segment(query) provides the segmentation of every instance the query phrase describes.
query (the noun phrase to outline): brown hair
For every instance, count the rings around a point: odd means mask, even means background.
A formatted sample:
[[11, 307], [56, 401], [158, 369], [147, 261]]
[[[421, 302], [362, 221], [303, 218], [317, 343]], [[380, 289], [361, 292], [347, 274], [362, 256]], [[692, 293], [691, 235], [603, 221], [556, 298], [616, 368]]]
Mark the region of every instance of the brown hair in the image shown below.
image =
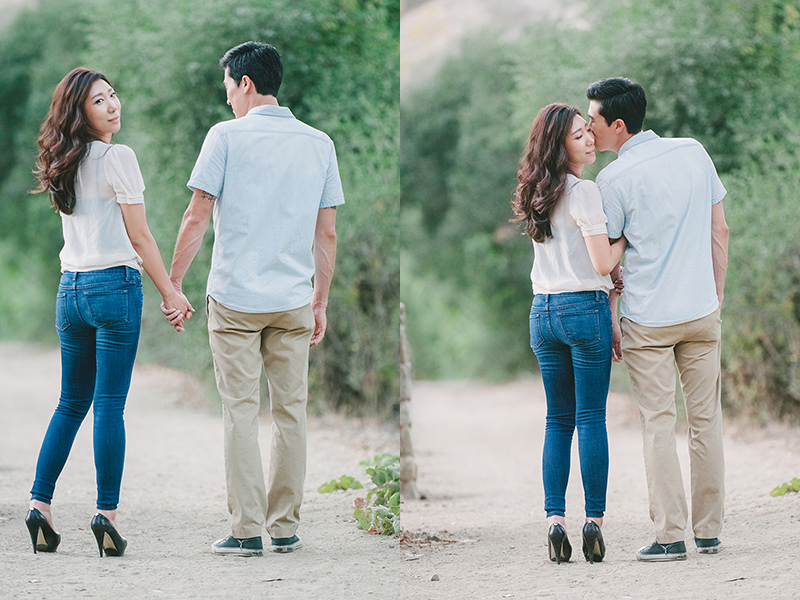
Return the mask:
[[526, 148], [518, 167], [518, 183], [512, 205], [515, 217], [512, 221], [517, 222], [526, 221], [525, 233], [535, 241], [541, 243], [552, 236], [550, 221], [551, 214], [566, 189], [567, 175], [570, 171], [566, 142], [575, 116], [582, 114], [577, 109], [564, 104], [550, 104], [539, 111], [533, 122]]
[[98, 138], [91, 128], [85, 110], [85, 103], [92, 85], [99, 80], [109, 81], [103, 74], [83, 67], [79, 67], [69, 72], [56, 87], [47, 117], [40, 128], [38, 142], [40, 150], [34, 173], [41, 184], [32, 193], [49, 192], [51, 202], [56, 210], [67, 215], [72, 214], [75, 206], [75, 182], [79, 166], [86, 155], [88, 143]]

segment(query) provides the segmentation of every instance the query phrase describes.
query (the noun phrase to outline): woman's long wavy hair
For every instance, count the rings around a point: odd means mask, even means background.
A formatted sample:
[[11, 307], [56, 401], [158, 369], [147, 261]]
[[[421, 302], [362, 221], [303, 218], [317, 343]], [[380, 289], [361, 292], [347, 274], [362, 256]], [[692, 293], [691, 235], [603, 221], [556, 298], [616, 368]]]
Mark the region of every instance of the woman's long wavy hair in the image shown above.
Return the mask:
[[582, 114], [576, 108], [563, 104], [550, 104], [539, 111], [533, 122], [526, 149], [520, 161], [517, 174], [518, 183], [512, 205], [515, 216], [513, 222], [526, 222], [525, 233], [536, 242], [541, 243], [552, 236], [550, 218], [555, 207], [563, 195], [566, 188], [567, 176], [570, 172], [566, 141], [575, 116]]
[[40, 184], [32, 193], [49, 192], [51, 202], [57, 211], [69, 215], [73, 212], [75, 205], [75, 183], [78, 169], [87, 152], [88, 143], [99, 138], [91, 128], [85, 110], [85, 104], [92, 85], [99, 80], [109, 81], [103, 74], [83, 67], [79, 67], [69, 72], [56, 87], [47, 117], [40, 129], [38, 141], [40, 149], [34, 173]]

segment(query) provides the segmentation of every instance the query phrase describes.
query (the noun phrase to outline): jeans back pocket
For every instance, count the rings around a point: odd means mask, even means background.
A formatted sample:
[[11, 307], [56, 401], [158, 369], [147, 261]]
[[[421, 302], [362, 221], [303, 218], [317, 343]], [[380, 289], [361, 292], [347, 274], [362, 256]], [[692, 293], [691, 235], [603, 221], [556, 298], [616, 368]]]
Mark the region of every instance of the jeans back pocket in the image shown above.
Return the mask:
[[542, 331], [544, 316], [538, 313], [531, 313], [529, 318], [530, 338], [530, 342], [531, 348], [537, 348], [542, 345], [545, 341]]
[[588, 310], [569, 312], [558, 312], [559, 320], [565, 339], [568, 343], [576, 345], [600, 341], [601, 337], [600, 321], [598, 309], [588, 309]]
[[56, 309], [56, 327], [59, 331], [63, 331], [69, 328], [70, 324], [70, 321], [67, 308], [67, 292], [57, 292]]
[[127, 323], [129, 319], [129, 289], [112, 289], [110, 290], [87, 290], [83, 292], [87, 303], [87, 308], [93, 322], [92, 325], [96, 327], [106, 326]]

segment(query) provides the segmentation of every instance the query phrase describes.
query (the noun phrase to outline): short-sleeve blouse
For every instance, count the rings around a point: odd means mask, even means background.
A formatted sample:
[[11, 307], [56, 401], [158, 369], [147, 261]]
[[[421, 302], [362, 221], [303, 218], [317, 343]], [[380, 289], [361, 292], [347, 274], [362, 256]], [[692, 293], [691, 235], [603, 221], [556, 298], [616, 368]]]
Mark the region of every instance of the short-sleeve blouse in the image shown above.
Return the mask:
[[534, 262], [531, 274], [534, 294], [551, 294], [599, 290], [608, 293], [612, 286], [610, 275], [602, 276], [594, 269], [583, 237], [606, 233], [607, 220], [603, 211], [602, 200], [597, 186], [593, 181], [580, 179], [570, 174], [564, 196], [556, 206], [551, 216], [551, 231], [553, 236], [542, 243], [534, 242]]
[[60, 254], [62, 272], [99, 270], [119, 266], [129, 266], [141, 271], [141, 259], [134, 249], [129, 239], [119, 204], [143, 204], [144, 183], [134, 151], [127, 146], [106, 144], [100, 140], [89, 143], [87, 155], [79, 167], [75, 185], [76, 201], [72, 215], [61, 214], [64, 245]]

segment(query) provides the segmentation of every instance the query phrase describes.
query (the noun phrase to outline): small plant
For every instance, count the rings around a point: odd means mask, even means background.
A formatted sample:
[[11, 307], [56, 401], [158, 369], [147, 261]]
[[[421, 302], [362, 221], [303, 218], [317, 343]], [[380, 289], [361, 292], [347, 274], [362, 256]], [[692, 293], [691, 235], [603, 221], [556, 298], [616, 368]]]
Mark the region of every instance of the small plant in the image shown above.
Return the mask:
[[338, 490], [359, 489], [363, 489], [363, 485], [358, 480], [353, 477], [343, 475], [338, 479], [333, 479], [330, 481], [319, 486], [317, 490], [320, 493], [330, 493]]
[[368, 492], [366, 498], [358, 498], [355, 502], [355, 510], [353, 515], [357, 522], [358, 528], [368, 532], [383, 535], [392, 535], [398, 530], [400, 513], [400, 492], [399, 457], [388, 453], [360, 463], [367, 466], [366, 473], [371, 479], [376, 488]]
[[780, 485], [773, 489], [769, 494], [774, 497], [782, 496], [790, 492], [800, 492], [800, 478], [793, 478], [790, 482]]

